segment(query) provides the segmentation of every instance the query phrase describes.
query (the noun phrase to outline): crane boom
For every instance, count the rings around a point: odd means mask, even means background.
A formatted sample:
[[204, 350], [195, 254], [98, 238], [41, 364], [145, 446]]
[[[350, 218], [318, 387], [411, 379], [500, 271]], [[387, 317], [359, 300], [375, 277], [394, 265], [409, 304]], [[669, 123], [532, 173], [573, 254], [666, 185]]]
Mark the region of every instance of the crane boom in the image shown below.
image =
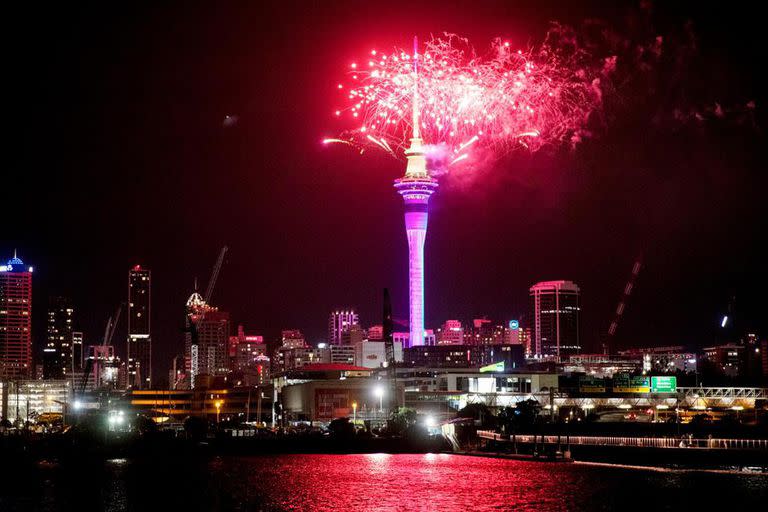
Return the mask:
[[223, 246], [221, 250], [212, 272], [208, 285], [205, 292], [204, 299], [205, 303], [209, 303], [214, 288], [226, 253], [228, 250], [228, 246]]
[[[115, 332], [121, 313], [123, 304], [121, 303], [118, 307], [114, 316], [110, 318], [107, 324], [104, 341], [105, 346], [110, 344]], [[112, 318], [115, 318], [113, 323]]]
[[623, 291], [622, 295], [615, 312], [614, 317], [609, 327], [605, 343], [603, 348], [604, 353], [608, 354], [610, 343], [613, 339], [619, 324], [626, 308], [626, 305], [633, 290], [638, 275], [642, 267], [642, 254], [637, 257], [633, 266], [632, 271]]

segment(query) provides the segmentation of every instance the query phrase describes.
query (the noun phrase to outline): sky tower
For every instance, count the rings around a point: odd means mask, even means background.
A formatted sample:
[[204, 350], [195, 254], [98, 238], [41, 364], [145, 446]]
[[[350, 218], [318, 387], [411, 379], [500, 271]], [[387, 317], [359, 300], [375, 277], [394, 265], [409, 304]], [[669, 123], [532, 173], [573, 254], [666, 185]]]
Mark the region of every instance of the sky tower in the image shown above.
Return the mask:
[[419, 119], [418, 86], [418, 49], [416, 37], [414, 39], [414, 69], [413, 114], [413, 130], [409, 148], [405, 152], [407, 163], [405, 175], [395, 181], [394, 185], [398, 193], [403, 197], [405, 205], [405, 224], [409, 250], [409, 327], [410, 333], [409, 342], [410, 346], [424, 346], [424, 248], [428, 219], [428, 201], [439, 185], [428, 173], [425, 152], [420, 134]]

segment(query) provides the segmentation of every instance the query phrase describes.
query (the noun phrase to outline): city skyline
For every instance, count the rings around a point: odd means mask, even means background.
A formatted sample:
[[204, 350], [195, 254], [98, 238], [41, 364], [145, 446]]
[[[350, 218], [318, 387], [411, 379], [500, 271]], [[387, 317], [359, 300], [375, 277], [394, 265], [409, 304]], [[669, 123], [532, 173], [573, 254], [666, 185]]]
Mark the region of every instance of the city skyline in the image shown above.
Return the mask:
[[[56, 49], [32, 46], [32, 54], [53, 53], [25, 76], [23, 99], [40, 91], [43, 101], [19, 102], [20, 145], [34, 156], [10, 162], [24, 196], [11, 195], [1, 205], [6, 218], [20, 211], [31, 213], [8, 227], [0, 245], [4, 262], [14, 247], [37, 269], [34, 279], [37, 312], [49, 295], [71, 295], [88, 345], [100, 337], [105, 321], [125, 298], [124, 271], [139, 262], [153, 270], [153, 340], [159, 351], [155, 363], [170, 361], [183, 339], [183, 306], [196, 276], [205, 283], [217, 246], [231, 245], [213, 302], [251, 330], [274, 339], [282, 328], [300, 327], [310, 340], [323, 339], [328, 312], [339, 304], [355, 305], [364, 324], [379, 323], [381, 288], [390, 287], [395, 318], [408, 318], [406, 241], [402, 235], [402, 201], [388, 186], [403, 170], [399, 163], [375, 156], [361, 159], [318, 144], [322, 136], [333, 132], [327, 104], [307, 95], [299, 82], [316, 83], [331, 90], [336, 85], [326, 71], [374, 44], [390, 43], [392, 20], [402, 21], [396, 5], [384, 9], [380, 22], [329, 40], [307, 37], [300, 41], [270, 33], [264, 36], [297, 58], [287, 61], [285, 75], [265, 84], [254, 62], [272, 62], [246, 21], [250, 11], [224, 10], [223, 21], [198, 32], [203, 11], [159, 11], [132, 21], [113, 21], [111, 35], [101, 32], [91, 13], [69, 12], [63, 17], [84, 30], [79, 35], [59, 26], [52, 13], [40, 19], [46, 35], [60, 42]], [[636, 254], [642, 249], [647, 260], [616, 337], [617, 349], [657, 338], [660, 345], [687, 342], [707, 345], [723, 335], [718, 322], [734, 296], [740, 325], [766, 332], [757, 289], [768, 280], [758, 252], [766, 216], [759, 194], [767, 178], [760, 170], [760, 138], [751, 127], [711, 123], [675, 127], [647, 124], [639, 106], [610, 133], [567, 154], [512, 155], [480, 175], [485, 184], [448, 177], [430, 203], [433, 212], [426, 244], [426, 327], [436, 328], [449, 318], [466, 320], [485, 315], [500, 321], [520, 317], [528, 310], [527, 288], [543, 279], [569, 279], [582, 288], [582, 337], [586, 352], [598, 352]], [[728, 84], [713, 80], [695, 100], [722, 100], [724, 106], [743, 100], [761, 103], [748, 63], [751, 55], [747, 40], [722, 36], [737, 17], [704, 9], [684, 15], [668, 6], [671, 23], [655, 27], [661, 35], [680, 36], [667, 26], [693, 16], [702, 54], [712, 58], [716, 70], [740, 69], [739, 79]], [[437, 9], [425, 22], [402, 24], [409, 37], [449, 28], [483, 42], [499, 34], [540, 34], [554, 15], [546, 6], [522, 3], [514, 8], [494, 3], [477, 9], [474, 20], [465, 20], [458, 8]], [[295, 19], [309, 36], [350, 24], [349, 15], [334, 16], [308, 9]], [[42, 204], [55, 191], [72, 197], [60, 220], [70, 226], [65, 235], [51, 229]], [[597, 16], [618, 24], [624, 13], [585, 2], [574, 8], [569, 22]], [[156, 48], [172, 18], [182, 54]], [[66, 79], [56, 91], [45, 88], [47, 78], [60, 70]], [[126, 42], [137, 23], [148, 39], [138, 45]], [[45, 140], [56, 159], [29, 146], [31, 140]], [[40, 341], [42, 314], [33, 316], [36, 345]], [[197, 86], [185, 90], [177, 77], [190, 75]], [[103, 37], [101, 48], [89, 48], [89, 36]], [[136, 92], [146, 80], [154, 92], [146, 96]], [[307, 66], [299, 63], [318, 53], [327, 56]], [[125, 340], [125, 323], [119, 325], [115, 340]], [[284, 19], [286, 13], [275, 6], [272, 19]], [[118, 62], [102, 57], [114, 52], [125, 56]], [[91, 82], [103, 85], [98, 91], [80, 87]], [[12, 61], [13, 69], [26, 70], [27, 63]], [[64, 170], [42, 180], [52, 167]], [[78, 108], [63, 104], [71, 94]], [[73, 53], [84, 65], [71, 66]], [[718, 60], [727, 54], [730, 68]], [[125, 147], [143, 147], [133, 154]]]
[[[269, 361], [271, 350], [281, 348], [298, 348], [306, 351], [295, 360], [299, 364], [304, 364], [302, 357], [329, 357], [330, 362], [349, 362], [366, 354], [375, 354], [376, 358], [383, 357], [379, 349], [360, 347], [360, 341], [382, 341], [377, 333], [382, 326], [375, 321], [361, 323], [355, 307], [330, 310], [325, 338], [307, 340], [301, 329], [282, 329], [280, 338], [261, 334], [245, 337], [242, 322], [230, 321], [229, 313], [206, 303], [196, 291], [186, 302], [187, 316], [183, 346], [172, 346], [176, 354], [169, 360], [155, 361], [151, 354], [145, 355], [144, 367], [155, 365], [160, 370], [145, 379], [160, 377], [157, 382], [162, 386], [173, 384], [170, 375], [183, 378], [183, 385], [192, 385], [198, 372], [214, 378], [224, 377], [233, 365], [237, 366], [237, 341], [256, 340], [264, 346], [257, 351]], [[529, 290], [529, 310], [518, 319], [473, 317], [471, 322], [446, 319], [442, 325], [425, 328], [425, 345], [431, 346], [492, 348], [501, 344], [520, 345], [520, 354], [532, 359], [555, 356], [564, 362], [571, 355], [583, 354], [588, 356], [600, 354], [602, 350], [582, 351], [580, 337], [580, 287], [574, 282], [561, 280], [534, 283]], [[79, 366], [74, 357], [74, 344], [89, 352], [100, 349], [103, 341], [84, 338], [73, 318], [73, 307], [67, 297], [51, 296], [49, 301], [45, 342], [39, 346], [34, 342], [36, 335], [32, 332], [31, 351], [34, 355], [29, 376], [46, 379], [69, 378], [67, 374]], [[134, 315], [134, 327], [127, 328], [134, 333], [148, 331], [151, 318], [142, 318], [149, 310], [149, 297], [142, 297], [135, 303], [137, 293], [143, 295], [131, 283], [149, 292], [150, 270], [136, 264], [129, 270], [129, 288], [127, 316]], [[689, 349], [706, 355], [710, 351], [736, 347], [740, 350], [763, 335], [739, 327], [722, 331], [726, 337], [699, 344], [683, 343], [674, 346], [674, 350]], [[114, 340], [107, 348], [117, 357], [113, 375], [109, 377], [129, 388], [152, 388], [150, 383], [132, 384], [130, 357], [121, 357]], [[25, 266], [15, 251], [13, 259], [0, 269], [9, 276], [19, 275], [31, 277], [33, 266]], [[399, 350], [409, 347], [420, 347], [410, 342], [408, 325], [400, 323], [393, 336]], [[659, 343], [651, 342], [627, 347], [633, 353], [654, 347], [667, 348]], [[70, 355], [49, 357], [50, 348], [62, 343]], [[728, 318], [721, 320], [721, 330], [733, 321], [733, 303], [727, 308]], [[62, 329], [57, 325], [63, 322], [67, 326], [67, 336], [51, 338]], [[276, 350], [272, 367], [287, 364]], [[110, 316], [108, 328], [113, 330], [120, 320]], [[57, 308], [67, 313], [64, 320], [58, 319], [54, 313]], [[461, 331], [460, 339], [440, 332]], [[331, 350], [324, 356], [319, 355], [326, 349]], [[126, 342], [126, 355], [131, 336]], [[625, 293], [621, 304], [629, 297]], [[623, 352], [614, 348], [614, 354]]]
[[763, 24], [756, 5], [654, 0], [390, 0], [383, 2], [292, 0], [287, 2], [13, 3], [6, 8], [6, 145], [0, 206], [0, 449], [7, 472], [0, 479], [0, 510], [432, 510], [443, 512], [518, 510], [717, 510], [715, 494], [757, 509], [768, 501], [768, 270], [764, 248], [768, 231], [768, 156]]

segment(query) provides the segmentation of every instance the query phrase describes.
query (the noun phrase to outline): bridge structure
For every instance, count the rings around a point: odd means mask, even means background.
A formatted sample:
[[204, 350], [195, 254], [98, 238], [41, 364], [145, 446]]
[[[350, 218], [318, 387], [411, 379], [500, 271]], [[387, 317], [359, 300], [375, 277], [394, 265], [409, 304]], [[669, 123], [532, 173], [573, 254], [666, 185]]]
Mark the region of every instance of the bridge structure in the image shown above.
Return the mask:
[[562, 407], [587, 409], [610, 408], [627, 409], [638, 408], [677, 409], [693, 411], [716, 410], [733, 410], [738, 411], [754, 409], [762, 401], [768, 401], [768, 388], [744, 387], [678, 387], [676, 393], [581, 393], [576, 390], [557, 389], [546, 392], [528, 393], [466, 393], [466, 403], [478, 403], [493, 407], [515, 407], [517, 403], [526, 400], [536, 400], [545, 409]]
[[480, 430], [476, 433], [480, 439], [498, 442], [511, 442], [523, 444], [536, 444], [602, 446], [648, 448], [660, 448], [673, 449], [686, 448], [712, 450], [753, 450], [768, 451], [768, 440], [762, 439], [734, 439], [724, 438], [688, 439], [683, 440], [672, 437], [637, 437], [615, 436], [577, 436], [555, 435], [524, 435], [506, 436], [492, 431]]

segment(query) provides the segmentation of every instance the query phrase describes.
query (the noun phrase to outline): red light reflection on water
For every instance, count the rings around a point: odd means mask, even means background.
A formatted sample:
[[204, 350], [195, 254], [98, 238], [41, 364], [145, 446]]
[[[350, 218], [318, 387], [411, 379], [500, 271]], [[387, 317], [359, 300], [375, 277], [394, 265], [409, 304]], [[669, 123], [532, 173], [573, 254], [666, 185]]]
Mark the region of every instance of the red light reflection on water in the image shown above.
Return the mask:
[[249, 459], [257, 464], [258, 469], [249, 471], [249, 493], [256, 491], [265, 495], [267, 507], [277, 509], [315, 511], [337, 510], [364, 511], [419, 510], [462, 511], [495, 510], [514, 508], [518, 510], [561, 510], [569, 495], [583, 494], [589, 483], [582, 473], [562, 464], [533, 463], [442, 454], [397, 455], [385, 454], [366, 454], [362, 455], [295, 455]]

